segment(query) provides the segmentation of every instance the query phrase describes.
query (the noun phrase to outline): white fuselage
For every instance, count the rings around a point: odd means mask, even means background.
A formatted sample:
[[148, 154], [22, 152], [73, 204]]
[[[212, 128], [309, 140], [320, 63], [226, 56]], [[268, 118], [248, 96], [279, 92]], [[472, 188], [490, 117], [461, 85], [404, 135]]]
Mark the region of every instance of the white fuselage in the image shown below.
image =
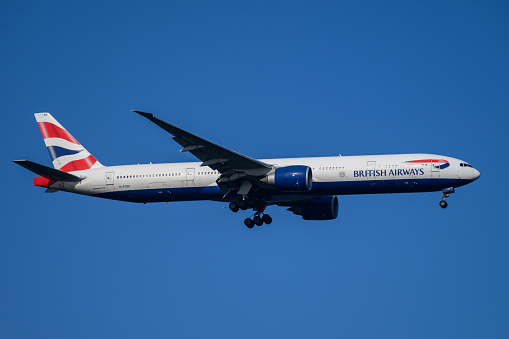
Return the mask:
[[[446, 188], [463, 186], [479, 177], [479, 172], [463, 161], [449, 157], [430, 154], [402, 154], [398, 155], [377, 155], [268, 159], [261, 159], [265, 163], [279, 167], [294, 165], [308, 165], [312, 170], [313, 185], [310, 191], [297, 193], [279, 192], [275, 190], [265, 190], [271, 197], [268, 201], [275, 202], [280, 200], [299, 199], [327, 194], [337, 195], [352, 194], [393, 193], [438, 191]], [[60, 190], [118, 200], [137, 202], [151, 202], [205, 200], [222, 201], [223, 194], [215, 182], [221, 174], [208, 167], [201, 167], [199, 162], [113, 166], [70, 172], [85, 179], [78, 183], [56, 181], [50, 188]]]

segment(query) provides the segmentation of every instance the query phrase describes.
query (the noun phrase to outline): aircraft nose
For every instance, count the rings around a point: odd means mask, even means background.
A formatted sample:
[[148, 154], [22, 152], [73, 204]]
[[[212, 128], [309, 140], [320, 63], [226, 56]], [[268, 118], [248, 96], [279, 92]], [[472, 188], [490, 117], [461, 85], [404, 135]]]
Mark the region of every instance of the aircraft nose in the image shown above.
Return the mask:
[[472, 169], [472, 180], [476, 180], [480, 177], [480, 173], [477, 169], [473, 168]]

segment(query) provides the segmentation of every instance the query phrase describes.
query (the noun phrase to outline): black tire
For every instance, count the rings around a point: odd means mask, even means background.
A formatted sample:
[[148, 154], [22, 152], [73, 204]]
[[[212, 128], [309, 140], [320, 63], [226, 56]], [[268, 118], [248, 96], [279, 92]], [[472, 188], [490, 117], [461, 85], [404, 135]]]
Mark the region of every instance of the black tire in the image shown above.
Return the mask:
[[235, 202], [231, 202], [229, 205], [230, 210], [235, 213], [236, 212], [240, 211], [239, 210], [239, 207], [237, 203]]
[[254, 227], [254, 223], [252, 219], [248, 218], [247, 217], [244, 221], [244, 223], [248, 228], [252, 228]]
[[445, 200], [441, 200], [440, 203], [440, 207], [445, 208], [443, 209], [447, 208], [448, 205], [446, 201]]
[[240, 200], [238, 203], [239, 208], [243, 210], [246, 210], [248, 207], [248, 203], [244, 200]]
[[263, 221], [261, 217], [257, 215], [257, 217], [256, 215], [253, 219], [254, 224], [258, 225], [256, 226], [261, 226], [263, 225]]
[[264, 214], [262, 218], [262, 221], [266, 224], [270, 224], [272, 223], [272, 219], [268, 214]]

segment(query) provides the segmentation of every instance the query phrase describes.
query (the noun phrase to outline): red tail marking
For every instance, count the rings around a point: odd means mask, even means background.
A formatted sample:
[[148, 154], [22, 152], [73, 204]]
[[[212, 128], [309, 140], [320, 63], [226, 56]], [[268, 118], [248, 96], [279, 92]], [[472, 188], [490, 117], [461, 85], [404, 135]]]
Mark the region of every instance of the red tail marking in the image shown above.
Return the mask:
[[34, 177], [34, 184], [35, 186], [46, 187], [46, 189], [58, 181], [45, 176]]
[[98, 161], [91, 155], [86, 158], [79, 160], [72, 161], [67, 164], [61, 168], [59, 169], [62, 171], [67, 172], [84, 170], [89, 169]]
[[41, 131], [42, 135], [44, 139], [49, 138], [61, 138], [66, 140], [72, 143], [80, 145], [79, 144], [79, 143], [70, 133], [63, 129], [51, 123], [47, 122], [38, 122], [39, 127]]

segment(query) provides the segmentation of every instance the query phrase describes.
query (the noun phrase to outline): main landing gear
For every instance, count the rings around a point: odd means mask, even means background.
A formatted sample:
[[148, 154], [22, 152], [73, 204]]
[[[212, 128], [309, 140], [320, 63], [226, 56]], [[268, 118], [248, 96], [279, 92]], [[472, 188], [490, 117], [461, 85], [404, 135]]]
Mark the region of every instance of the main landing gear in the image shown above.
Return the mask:
[[248, 204], [247, 201], [243, 200], [241, 200], [237, 202], [236, 201], [232, 202], [230, 202], [229, 207], [231, 211], [235, 213], [239, 211], [240, 209], [245, 210], [248, 208]]
[[252, 218], [247, 218], [244, 220], [244, 224], [249, 228], [253, 228], [255, 226], [253, 225], [261, 226], [265, 223], [266, 224], [271, 224], [272, 222], [272, 218], [267, 214], [263, 214], [263, 216], [260, 216], [260, 214], [255, 214], [255, 216], [251, 219]]
[[253, 228], [254, 225], [261, 226], [265, 223], [266, 224], [272, 224], [272, 218], [267, 214], [263, 214], [263, 210], [264, 211], [267, 204], [263, 202], [257, 201], [250, 199], [241, 200], [230, 202], [229, 207], [232, 212], [237, 212], [240, 210], [246, 210], [250, 208], [256, 211], [252, 218], [246, 218], [243, 223], [249, 228]]
[[441, 205], [439, 206], [443, 208], [443, 209], [447, 208], [448, 205], [446, 201], [445, 202], [445, 198], [449, 197], [449, 193], [450, 194], [455, 192], [453, 187], [451, 187], [442, 190], [442, 199], [439, 204]]

